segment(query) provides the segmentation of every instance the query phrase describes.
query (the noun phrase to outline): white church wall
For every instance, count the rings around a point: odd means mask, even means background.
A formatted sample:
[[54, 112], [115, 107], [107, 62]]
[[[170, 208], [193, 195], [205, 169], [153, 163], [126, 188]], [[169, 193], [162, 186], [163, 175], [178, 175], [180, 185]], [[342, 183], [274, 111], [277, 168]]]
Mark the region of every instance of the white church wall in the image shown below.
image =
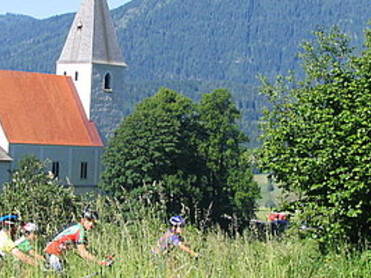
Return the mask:
[[90, 119], [91, 90], [92, 83], [91, 79], [92, 73], [92, 64], [79, 64], [57, 64], [57, 75], [65, 75], [71, 77], [75, 85], [75, 87], [79, 95], [88, 119]]
[[[101, 158], [103, 151], [103, 147], [91, 147], [69, 146], [36, 145], [35, 145], [19, 144], [10, 144], [10, 154], [14, 160], [12, 164], [13, 168], [15, 168], [18, 161], [28, 154], [33, 154], [41, 160], [50, 160], [49, 170], [52, 170], [52, 162], [59, 162], [59, 179], [62, 184], [71, 184], [77, 187], [88, 187], [90, 188], [97, 185], [100, 181], [100, 176], [102, 169], [101, 162]], [[87, 167], [87, 173], [86, 178], [81, 176], [81, 163], [86, 163]]]
[[[75, 165], [74, 166], [70, 175], [71, 179], [79, 182], [74, 183], [77, 185], [82, 185], [97, 184], [100, 180], [100, 176], [102, 168], [101, 163], [101, 159], [103, 148], [81, 147], [75, 147], [74, 149], [70, 149], [72, 153], [69, 158], [71, 159], [71, 165]], [[82, 179], [80, 174], [81, 162], [87, 162], [87, 179]]]
[[6, 136], [1, 124], [1, 121], [0, 124], [0, 147], [4, 149], [7, 153], [9, 150], [9, 143]]

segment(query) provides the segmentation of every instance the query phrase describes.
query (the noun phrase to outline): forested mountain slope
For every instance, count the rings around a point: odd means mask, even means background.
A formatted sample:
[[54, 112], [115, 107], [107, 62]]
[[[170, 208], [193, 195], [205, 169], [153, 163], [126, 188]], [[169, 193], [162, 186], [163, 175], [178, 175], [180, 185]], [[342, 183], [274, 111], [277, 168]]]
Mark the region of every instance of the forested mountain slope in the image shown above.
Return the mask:
[[[320, 25], [328, 27], [337, 24], [354, 39], [356, 45], [360, 46], [363, 41], [363, 31], [371, 17], [371, 2], [366, 0], [201, 0], [134, 0], [112, 11], [126, 62], [129, 66], [126, 73], [128, 104], [125, 108], [129, 113], [136, 102], [145, 96], [151, 95], [160, 85], [169, 86], [194, 98], [198, 97], [200, 92], [206, 92], [221, 86], [227, 87], [233, 92], [238, 106], [243, 112], [243, 126], [250, 135], [256, 133], [256, 121], [263, 101], [257, 96], [255, 87], [258, 83], [256, 77], [259, 73], [272, 77], [280, 73], [298, 69], [297, 53], [301, 42], [311, 36], [310, 32]], [[0, 68], [53, 73], [66, 36], [73, 18], [72, 13], [41, 20], [19, 15], [6, 14], [0, 17]]]
[[152, 80], [172, 79], [225, 80], [242, 83], [256, 84], [256, 73], [271, 75], [297, 68], [297, 59], [295, 55], [299, 49], [298, 44], [310, 36], [310, 32], [319, 25], [330, 26], [338, 24], [354, 38], [360, 39], [364, 28], [371, 17], [371, 2], [367, 0], [234, 0], [227, 1], [223, 0], [153, 0], [141, 1], [136, 0], [114, 12], [128, 63], [133, 70], [127, 72], [131, 79]]

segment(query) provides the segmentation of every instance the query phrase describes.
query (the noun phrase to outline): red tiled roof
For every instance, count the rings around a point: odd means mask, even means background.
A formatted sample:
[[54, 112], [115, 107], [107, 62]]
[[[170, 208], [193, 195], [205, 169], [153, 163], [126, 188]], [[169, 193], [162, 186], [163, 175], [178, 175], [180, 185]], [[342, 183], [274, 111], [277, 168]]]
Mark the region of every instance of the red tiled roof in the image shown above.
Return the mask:
[[0, 122], [7, 138], [10, 143], [58, 145], [93, 146], [101, 146], [103, 145], [95, 125], [87, 119], [80, 100], [70, 77], [45, 74], [0, 70]]

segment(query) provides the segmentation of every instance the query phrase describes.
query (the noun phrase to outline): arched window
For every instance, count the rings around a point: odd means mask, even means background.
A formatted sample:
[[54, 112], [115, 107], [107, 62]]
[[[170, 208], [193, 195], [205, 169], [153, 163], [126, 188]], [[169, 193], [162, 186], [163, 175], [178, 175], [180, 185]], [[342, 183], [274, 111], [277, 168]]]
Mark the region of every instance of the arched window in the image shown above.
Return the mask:
[[75, 75], [75, 81], [77, 81], [79, 76], [79, 74], [76, 70]]
[[103, 88], [106, 92], [112, 92], [112, 77], [110, 73], [106, 73], [104, 77]]
[[64, 76], [68, 75], [67, 74], [66, 70], [65, 72], [64, 70]]

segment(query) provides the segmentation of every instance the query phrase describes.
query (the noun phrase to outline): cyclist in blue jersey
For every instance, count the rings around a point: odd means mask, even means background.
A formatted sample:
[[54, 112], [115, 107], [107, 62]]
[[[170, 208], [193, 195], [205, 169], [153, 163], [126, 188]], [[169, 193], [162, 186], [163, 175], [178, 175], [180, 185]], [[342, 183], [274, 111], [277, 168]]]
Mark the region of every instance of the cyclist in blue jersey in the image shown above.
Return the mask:
[[169, 229], [157, 242], [157, 246], [151, 250], [156, 254], [166, 254], [175, 247], [189, 254], [194, 257], [198, 257], [198, 253], [195, 252], [186, 245], [183, 240], [181, 236], [183, 232], [185, 221], [181, 216], [178, 215], [171, 217], [169, 221], [171, 225]]

